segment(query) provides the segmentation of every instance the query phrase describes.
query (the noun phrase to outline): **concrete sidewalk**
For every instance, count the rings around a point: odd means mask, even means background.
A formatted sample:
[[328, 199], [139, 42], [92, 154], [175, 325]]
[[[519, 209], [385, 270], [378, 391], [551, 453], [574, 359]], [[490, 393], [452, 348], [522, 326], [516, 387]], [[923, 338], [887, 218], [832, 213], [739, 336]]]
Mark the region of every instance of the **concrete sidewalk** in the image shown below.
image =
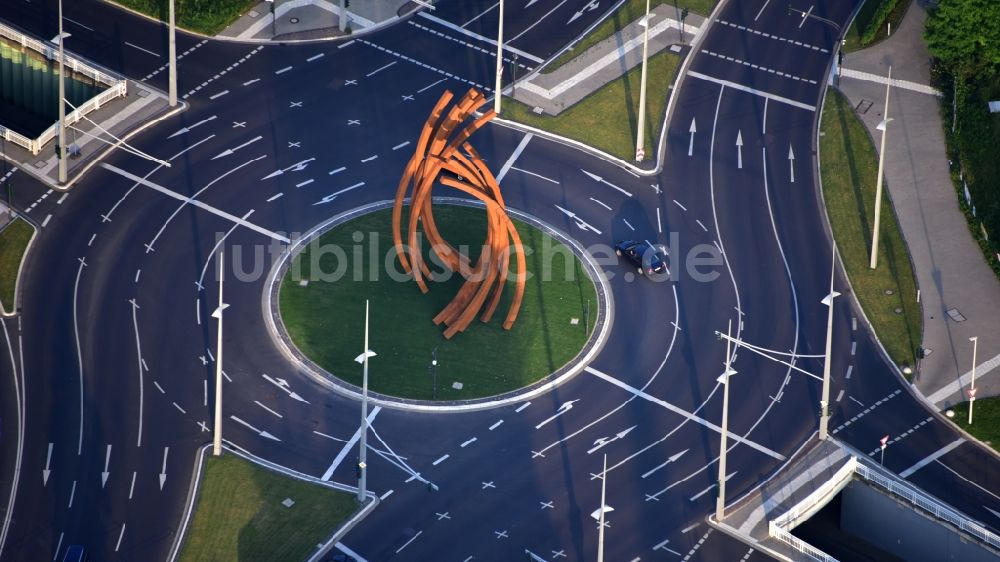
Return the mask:
[[930, 92], [930, 57], [923, 39], [926, 0], [914, 0], [901, 25], [889, 39], [868, 49], [845, 55], [844, 68], [839, 87], [857, 108], [871, 107], [858, 114], [876, 141], [882, 134], [874, 128], [881, 121], [885, 94], [885, 76], [892, 65], [893, 87], [890, 94], [888, 115], [894, 120], [888, 126], [885, 172], [889, 192], [915, 267], [923, 313], [923, 346], [931, 353], [921, 362], [913, 384], [929, 401], [942, 409], [965, 400], [971, 376], [973, 345], [968, 338], [978, 336], [977, 397], [1000, 395], [1000, 315], [996, 314], [1000, 296], [1000, 283], [986, 262], [959, 207], [947, 160], [938, 98]]
[[[217, 35], [222, 38], [247, 40], [270, 41], [325, 39], [340, 37], [346, 35], [339, 30], [341, 13], [339, 0], [275, 0], [274, 4], [263, 0]], [[348, 27], [354, 32], [384, 25], [423, 6], [409, 0], [351, 0], [351, 5], [346, 14]]]
[[[636, 19], [618, 32], [580, 53], [574, 58], [550, 73], [545, 68], [518, 81], [513, 93], [515, 99], [535, 108], [535, 112], [556, 115], [612, 81], [617, 79], [640, 64], [642, 58], [643, 28]], [[682, 45], [691, 43], [704, 24], [705, 18], [696, 14], [689, 14], [684, 23], [683, 42], [679, 31], [681, 23], [677, 21], [674, 6], [660, 5], [650, 12], [649, 46], [648, 53], [650, 57], [669, 47], [676, 53], [682, 52]]]

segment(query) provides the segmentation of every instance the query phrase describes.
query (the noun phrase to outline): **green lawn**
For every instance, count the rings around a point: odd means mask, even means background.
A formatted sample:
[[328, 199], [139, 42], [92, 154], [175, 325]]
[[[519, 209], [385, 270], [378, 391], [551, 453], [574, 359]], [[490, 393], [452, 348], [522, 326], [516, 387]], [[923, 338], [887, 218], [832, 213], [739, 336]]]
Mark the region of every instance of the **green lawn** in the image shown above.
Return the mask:
[[[875, 44], [887, 38], [889, 30], [884, 21], [872, 42], [866, 45], [862, 45], [862, 36], [882, 0], [867, 0], [860, 10], [845, 36], [844, 52], [856, 51]], [[888, 16], [886, 21], [891, 23], [893, 29], [898, 28], [912, 0], [899, 0]]]
[[[626, 0], [618, 10], [596, 27], [571, 48], [544, 67], [543, 72], [550, 73], [601, 41], [619, 32], [625, 27], [646, 14], [646, 0]], [[681, 0], [676, 2], [672, 0], [650, 0], [649, 7], [652, 12], [658, 5], [666, 4], [672, 6], [676, 4], [678, 10], [686, 7], [693, 13], [707, 17], [715, 7], [717, 0]], [[670, 18], [679, 19], [679, 14], [671, 11]]]
[[[577, 140], [603, 151], [631, 162], [635, 154], [637, 118], [641, 70], [638, 66], [619, 79], [612, 82], [555, 116], [539, 115], [532, 112], [531, 107], [513, 100], [505, 99], [502, 117]], [[681, 58], [667, 50], [649, 58], [648, 62], [645, 130], [646, 134], [646, 159], [654, 159], [671, 83]]]
[[[182, 562], [212, 561], [217, 562], [256, 560], [300, 562], [341, 523], [358, 508], [352, 495], [292, 478], [270, 471], [230, 453], [219, 457], [207, 456], [195, 513], [180, 556]], [[291, 508], [280, 503], [290, 497], [295, 503]]]
[[[568, 250], [534, 228], [515, 221], [527, 254], [528, 280], [520, 313], [512, 331], [501, 328], [515, 284], [510, 280], [493, 320], [487, 325], [475, 320], [467, 330], [446, 341], [442, 326], [433, 325], [432, 318], [451, 301], [463, 282], [457, 274], [447, 281], [429, 284], [430, 292], [424, 296], [410, 277], [403, 276], [393, 249], [389, 209], [356, 218], [322, 235], [319, 241], [326, 250], [335, 245], [344, 249], [345, 261], [325, 250], [317, 252], [312, 244], [296, 257], [280, 288], [280, 310], [285, 327], [298, 349], [333, 375], [360, 386], [362, 367], [352, 360], [362, 352], [365, 298], [371, 301], [371, 349], [379, 354], [369, 362], [369, 385], [373, 391], [406, 398], [432, 399], [432, 352], [437, 349], [437, 399], [442, 400], [466, 399], [493, 395], [523, 387], [546, 376], [567, 363], [580, 351], [588, 336], [587, 307], [591, 329], [597, 310], [596, 290], [577, 259]], [[444, 238], [455, 246], [468, 245], [478, 249], [469, 253], [474, 262], [486, 235], [485, 212], [478, 208], [438, 205], [433, 215]], [[318, 266], [324, 274], [332, 274], [339, 265], [346, 265], [342, 279], [321, 281], [312, 261], [314, 252], [322, 256]], [[386, 272], [388, 262], [398, 274], [395, 280]], [[295, 278], [311, 279], [304, 288]], [[546, 246], [562, 248], [562, 252], [545, 251]], [[451, 386], [456, 380], [464, 385], [460, 391]], [[363, 242], [354, 243], [355, 232]], [[440, 266], [432, 266], [432, 271], [442, 271]]]
[[836, 89], [829, 89], [822, 118], [821, 156], [820, 160], [824, 199], [838, 249], [858, 298], [881, 341], [894, 361], [901, 365], [915, 365], [915, 349], [920, 345], [922, 316], [916, 298], [916, 284], [911, 263], [894, 214], [888, 189], [883, 190], [879, 260], [876, 271], [869, 268], [874, 201], [877, 175], [877, 154], [871, 140], [848, 100]]
[[5, 311], [10, 313], [14, 312], [16, 307], [15, 298], [15, 291], [18, 272], [25, 251], [35, 229], [23, 219], [16, 219], [0, 232], [0, 301], [3, 305]]
[[973, 425], [968, 425], [968, 402], [957, 404], [952, 408], [956, 415], [951, 420], [960, 427], [995, 449], [1000, 450], [1000, 397], [990, 397], [986, 398], [977, 398], [973, 410]]
[[[259, 0], [175, 0], [175, 21], [177, 26], [192, 31], [210, 36], [214, 36], [259, 2]], [[163, 21], [168, 20], [168, 0], [111, 0], [114, 2]]]

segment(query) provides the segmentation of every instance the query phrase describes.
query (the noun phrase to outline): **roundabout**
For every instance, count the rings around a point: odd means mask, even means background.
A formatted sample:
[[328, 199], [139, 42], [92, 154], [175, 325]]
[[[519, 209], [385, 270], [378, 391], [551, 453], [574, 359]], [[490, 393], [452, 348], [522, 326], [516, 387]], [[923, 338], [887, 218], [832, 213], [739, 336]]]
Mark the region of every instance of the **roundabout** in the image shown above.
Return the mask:
[[[267, 286], [273, 303], [268, 307], [280, 343], [302, 366], [353, 392], [359, 390], [362, 372], [353, 359], [362, 348], [362, 333], [340, 329], [364, 316], [364, 301], [370, 300], [373, 312], [371, 349], [379, 355], [378, 368], [370, 379], [370, 390], [385, 401], [436, 401], [457, 404], [515, 396], [552, 382], [561, 382], [586, 353], [598, 346], [607, 315], [608, 289], [593, 282], [603, 278], [587, 252], [550, 227], [525, 214], [512, 212], [527, 259], [526, 287], [521, 315], [509, 331], [497, 320], [475, 323], [467, 330], [447, 340], [432, 319], [446, 305], [465, 279], [432, 259], [430, 292], [423, 295], [400, 265], [392, 243], [391, 212], [387, 202], [344, 213], [304, 236], [278, 263]], [[487, 219], [481, 205], [462, 199], [436, 198], [436, 221], [441, 233], [473, 263], [479, 256]], [[509, 271], [499, 307], [502, 311], [512, 299], [514, 273]]]

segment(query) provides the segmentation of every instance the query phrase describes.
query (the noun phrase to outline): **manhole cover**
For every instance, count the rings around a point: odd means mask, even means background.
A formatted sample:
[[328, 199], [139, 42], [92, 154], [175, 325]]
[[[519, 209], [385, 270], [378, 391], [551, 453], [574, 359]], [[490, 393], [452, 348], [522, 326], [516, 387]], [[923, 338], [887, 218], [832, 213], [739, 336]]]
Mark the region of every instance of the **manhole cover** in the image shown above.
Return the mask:
[[946, 311], [949, 317], [953, 320], [957, 322], [962, 322], [966, 320], [966, 318], [963, 314], [959, 312], [957, 308], [951, 308]]
[[257, 18], [260, 14], [255, 10], [250, 10], [248, 13], [249, 17], [253, 18]]
[[894, 291], [891, 289], [885, 289], [884, 292], [885, 295], [890, 296], [894, 294]]
[[898, 307], [894, 309], [895, 314], [897, 314], [898, 315], [903, 313], [903, 309]]
[[288, 21], [292, 24], [296, 24], [299, 23], [299, 18], [293, 17]]

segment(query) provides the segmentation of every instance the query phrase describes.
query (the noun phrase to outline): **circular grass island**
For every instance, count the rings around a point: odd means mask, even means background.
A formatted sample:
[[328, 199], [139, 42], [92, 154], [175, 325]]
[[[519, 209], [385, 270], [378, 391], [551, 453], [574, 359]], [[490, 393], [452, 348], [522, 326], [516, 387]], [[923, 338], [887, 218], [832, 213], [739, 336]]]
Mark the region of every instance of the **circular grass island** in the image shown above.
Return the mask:
[[[435, 325], [431, 319], [449, 303], [464, 282], [461, 276], [442, 267], [423, 240], [424, 255], [436, 279], [428, 283], [429, 292], [423, 295], [410, 275], [404, 273], [396, 256], [391, 229], [391, 209], [383, 209], [340, 223], [311, 241], [292, 260], [280, 281], [279, 318], [292, 342], [304, 356], [335, 377], [360, 387], [363, 367], [353, 360], [363, 351], [365, 300], [370, 300], [370, 348], [378, 355], [369, 360], [369, 389], [375, 392], [397, 398], [448, 401], [482, 398], [520, 389], [550, 375], [571, 361], [585, 345], [592, 331], [598, 303], [595, 285], [578, 259], [569, 248], [529, 224], [514, 219], [525, 249], [528, 274], [523, 302], [515, 325], [508, 331], [501, 328], [515, 291], [513, 255], [510, 276], [493, 319], [485, 324], [476, 319], [467, 329], [448, 340], [443, 336], [444, 326]], [[479, 207], [437, 204], [433, 218], [445, 239], [476, 263], [487, 229], [485, 211]], [[404, 230], [408, 219], [404, 210]]]

